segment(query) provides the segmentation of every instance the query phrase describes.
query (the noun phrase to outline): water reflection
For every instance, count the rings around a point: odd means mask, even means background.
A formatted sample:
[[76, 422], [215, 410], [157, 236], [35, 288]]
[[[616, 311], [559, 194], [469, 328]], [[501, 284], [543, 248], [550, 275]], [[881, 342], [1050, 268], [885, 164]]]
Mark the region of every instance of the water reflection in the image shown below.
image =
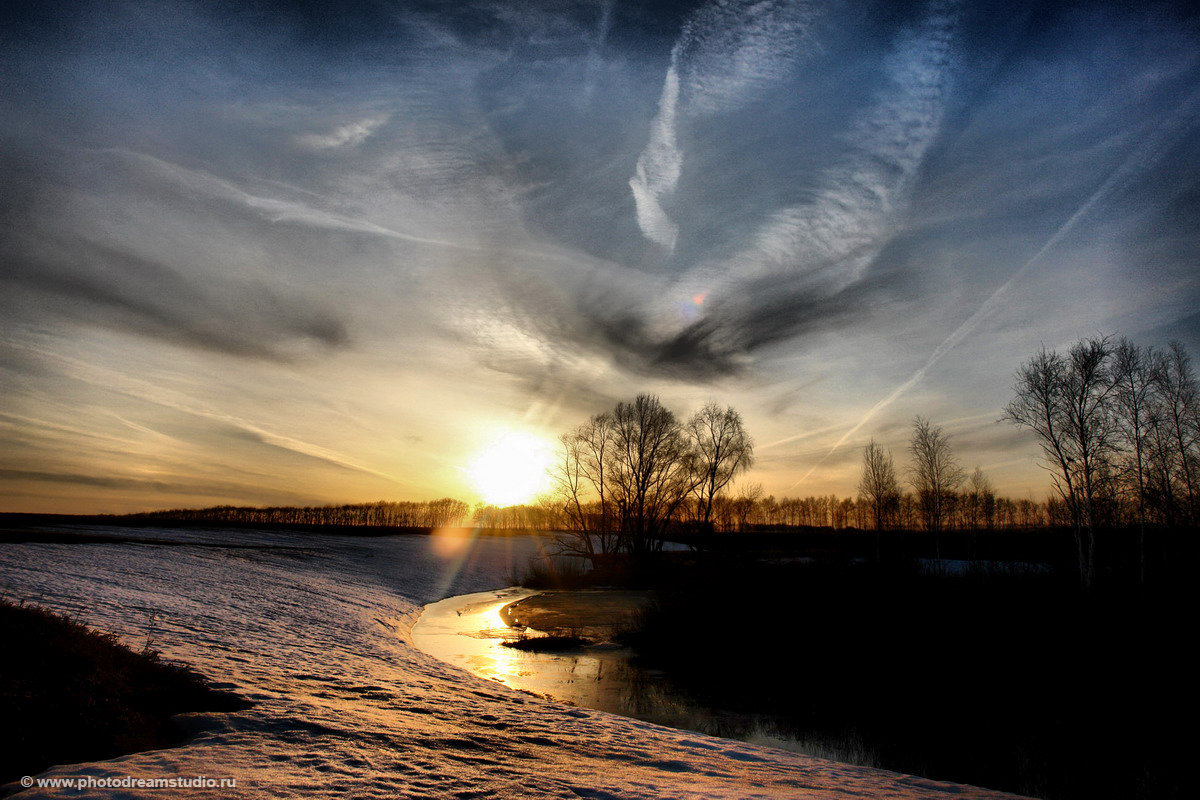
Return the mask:
[[745, 740], [776, 747], [870, 765], [876, 763], [873, 754], [852, 752], [836, 743], [816, 742], [783, 733], [776, 721], [763, 716], [732, 713], [704, 707], [672, 687], [661, 673], [636, 667], [627, 648], [606, 644], [560, 653], [527, 652], [501, 646], [503, 641], [517, 638], [519, 633], [505, 624], [499, 613], [502, 607], [540, 592], [519, 587], [450, 598], [428, 605], [412, 631], [414, 644], [425, 652], [488, 679], [562, 701], [682, 729]]
[[658, 691], [645, 672], [630, 666], [628, 649], [610, 645], [601, 645], [564, 653], [544, 653], [526, 652], [501, 646], [503, 641], [518, 638], [518, 632], [506, 625], [498, 613], [502, 607], [539, 592], [514, 588], [454, 597], [428, 605], [412, 632], [414, 644], [423, 651], [489, 679], [495, 680], [513, 688], [527, 690], [579, 705], [632, 716], [642, 716], [661, 703], [656, 697]]

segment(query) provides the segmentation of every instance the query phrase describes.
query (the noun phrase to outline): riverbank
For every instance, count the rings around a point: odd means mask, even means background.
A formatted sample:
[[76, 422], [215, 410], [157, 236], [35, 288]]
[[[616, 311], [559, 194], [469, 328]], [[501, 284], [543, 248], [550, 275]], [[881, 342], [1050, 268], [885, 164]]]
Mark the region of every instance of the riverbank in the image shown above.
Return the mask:
[[[558, 633], [581, 632], [596, 621], [618, 630], [633, 683], [653, 683], [688, 715], [664, 715], [649, 702], [628, 712], [640, 718], [752, 741], [753, 730], [729, 720], [751, 720], [784, 741], [828, 744], [841, 758], [951, 781], [994, 787], [1055, 800], [1162, 800], [1185, 797], [1187, 752], [1161, 713], [1189, 688], [1185, 636], [1194, 621], [1195, 584], [1160, 571], [1153, 583], [1139, 584], [1112, 577], [1085, 593], [1074, 575], [1024, 563], [895, 561], [791, 559], [774, 552], [727, 552], [667, 553], [648, 564], [629, 565], [610, 558], [601, 574], [565, 571], [576, 584], [611, 585], [617, 575], [635, 576], [640, 586], [652, 586], [656, 601], [629, 615], [619, 592], [574, 590], [535, 595], [505, 611], [508, 623]], [[560, 585], [552, 562], [538, 571], [538, 585]], [[530, 661], [524, 672], [558, 669]], [[617, 703], [605, 709], [628, 713]]]
[[[311, 800], [453, 797], [619, 797], [628, 800], [695, 797], [794, 798], [833, 800], [850, 794], [908, 800], [1001, 798], [1003, 794], [857, 767], [658, 726], [583, 708], [574, 708], [509, 688], [438, 660], [412, 646], [412, 627], [425, 604], [502, 585], [538, 551], [542, 540], [519, 537], [440, 541], [435, 537], [350, 538], [324, 535], [228, 531], [225, 540], [275, 545], [269, 549], [169, 547], [140, 543], [89, 544], [29, 543], [0, 547], [0, 586], [11, 597], [30, 598], [137, 644], [151, 634], [165, 657], [192, 664], [204, 674], [218, 675], [255, 706], [235, 713], [196, 716], [201, 732], [180, 746], [52, 769], [42, 777], [236, 779], [237, 787], [188, 790], [197, 799], [301, 797]], [[21, 797], [111, 798], [112, 789], [35, 787]], [[161, 789], [132, 787], [121, 792], [126, 798], [161, 798]], [[497, 656], [519, 666], [521, 654], [508, 651]]]
[[668, 586], [625, 641], [637, 654], [639, 664], [662, 671], [676, 688], [703, 706], [777, 715], [782, 729], [794, 737], [861, 741], [884, 768], [1059, 800], [1163, 800], [1186, 797], [1188, 751], [1162, 714], [1191, 686], [1185, 632], [1194, 625], [1195, 590], [1190, 583], [1144, 587], [1116, 584], [1084, 594], [1071, 577], [1032, 571], [950, 573], [898, 566], [737, 562], [727, 558], [697, 562], [690, 579]]
[[[796, 738], [784, 732], [770, 713], [742, 713], [703, 704], [677, 689], [662, 671], [644, 668], [624, 640], [641, 627], [641, 619], [655, 603], [655, 594], [648, 591], [604, 590], [543, 592], [517, 587], [449, 598], [428, 605], [412, 631], [414, 643], [425, 652], [507, 686], [572, 705], [600, 710], [652, 723], [721, 738], [734, 739], [861, 766], [879, 767], [876, 757], [851, 737]], [[544, 627], [527, 629], [522, 622]]]
[[504, 606], [499, 612], [500, 617], [508, 627], [520, 630], [528, 628], [538, 632], [562, 635], [567, 634], [600, 643], [613, 641], [618, 635], [634, 626], [639, 613], [653, 601], [653, 593], [647, 590], [599, 589], [544, 592], [527, 597]]

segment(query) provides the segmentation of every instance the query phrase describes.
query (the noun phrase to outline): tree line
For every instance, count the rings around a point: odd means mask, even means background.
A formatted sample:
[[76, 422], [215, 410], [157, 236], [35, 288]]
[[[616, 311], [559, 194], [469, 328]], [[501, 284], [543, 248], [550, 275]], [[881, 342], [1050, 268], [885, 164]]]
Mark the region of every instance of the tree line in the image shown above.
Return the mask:
[[758, 485], [729, 491], [733, 478], [753, 465], [753, 443], [735, 409], [710, 403], [683, 423], [654, 396], [644, 395], [596, 416], [563, 436], [554, 496], [535, 512], [522, 506], [522, 518], [573, 532], [564, 548], [580, 556], [619, 552], [635, 554], [659, 549], [666, 531], [742, 531], [760, 527], [812, 526], [838, 528], [925, 530], [937, 537], [942, 531], [1067, 527], [1075, 532], [1082, 580], [1089, 584], [1095, 574], [1097, 533], [1100, 528], [1137, 527], [1144, 537], [1147, 524], [1165, 527], [1195, 526], [1200, 507], [1200, 395], [1187, 351], [1176, 342], [1164, 350], [1138, 345], [1125, 338], [1101, 337], [1083, 340], [1062, 353], [1043, 348], [1019, 368], [1002, 419], [1032, 431], [1042, 449], [1042, 465], [1051, 473], [1053, 492], [1043, 501], [998, 497], [983, 469], [964, 470], [944, 429], [925, 417], [914, 418], [904, 471], [897, 468], [893, 455], [873, 439], [864, 446], [857, 497], [764, 498]]
[[964, 470], [945, 429], [920, 415], [913, 421], [904, 469], [898, 468], [892, 453], [872, 439], [864, 447], [856, 496], [764, 497], [760, 485], [733, 483], [754, 464], [754, 445], [737, 410], [710, 403], [683, 420], [648, 393], [594, 416], [561, 436], [557, 464], [551, 469], [555, 490], [535, 503], [508, 507], [476, 506], [454, 499], [297, 507], [223, 507], [157, 512], [142, 517], [232, 523], [434, 527], [469, 524], [484, 528], [563, 531], [562, 550], [583, 557], [620, 553], [642, 555], [660, 550], [668, 536], [790, 527], [893, 530], [974, 531], [1068, 528], [1075, 533], [1081, 579], [1088, 585], [1095, 577], [1098, 534], [1102, 529], [1137, 528], [1144, 543], [1147, 528], [1194, 527], [1200, 512], [1200, 393], [1187, 351], [1176, 342], [1163, 349], [1138, 345], [1125, 338], [1099, 337], [1082, 340], [1063, 353], [1043, 348], [1019, 368], [1002, 419], [1031, 431], [1040, 445], [1042, 466], [1051, 473], [1052, 493], [1043, 500], [998, 497], [983, 469]]
[[[873, 530], [877, 528], [872, 504], [861, 496], [842, 496], [835, 494], [801, 497], [763, 495], [760, 485], [752, 484], [718, 496], [713, 501], [710, 523], [713, 532], [745, 532], [764, 529], [813, 527], [817, 528]], [[955, 495], [953, 511], [945, 516], [945, 530], [1025, 530], [1070, 523], [1065, 508], [1055, 499], [1016, 499], [995, 495], [989, 481], [981, 491], [965, 490]], [[555, 498], [534, 504], [477, 507], [471, 515], [472, 523], [483, 528], [503, 530], [560, 530], [571, 523]], [[915, 496], [902, 490], [880, 529], [921, 530], [924, 524]], [[692, 509], [685, 507], [674, 524], [681, 531], [694, 531], [699, 520]]]
[[1097, 337], [1080, 341], [1063, 353], [1043, 348], [1021, 367], [1016, 377], [1013, 400], [1004, 408], [1006, 420], [1034, 432], [1041, 449], [1043, 466], [1051, 473], [1054, 492], [1065, 508], [1076, 539], [1081, 581], [1089, 586], [1096, 577], [1098, 532], [1120, 523], [1136, 525], [1140, 532], [1143, 570], [1146, 526], [1195, 527], [1200, 506], [1200, 395], [1188, 352], [1176, 341], [1163, 350], [1135, 344], [1127, 338]]
[[132, 515], [141, 518], [196, 522], [297, 525], [375, 526], [431, 528], [463, 524], [471, 519], [471, 505], [451, 497], [427, 501], [381, 501], [369, 503], [295, 507], [288, 506], [258, 507], [224, 505], [201, 509], [175, 509]]
[[891, 454], [873, 440], [863, 450], [863, 472], [856, 496], [821, 495], [801, 498], [764, 496], [760, 484], [733, 485], [733, 479], [754, 464], [753, 443], [737, 410], [710, 403], [683, 423], [654, 396], [642, 395], [594, 417], [561, 437], [560, 459], [554, 470], [556, 491], [536, 505], [484, 509], [475, 516], [493, 527], [531, 527], [568, 530], [563, 549], [580, 556], [624, 552], [633, 554], [660, 549], [664, 535], [796, 527], [844, 529], [972, 530], [1029, 529], [1062, 523], [1064, 509], [1054, 500], [1011, 499], [997, 496], [988, 477], [978, 468], [969, 474], [961, 469], [943, 429], [918, 416], [909, 450], [913, 460], [904, 483]]

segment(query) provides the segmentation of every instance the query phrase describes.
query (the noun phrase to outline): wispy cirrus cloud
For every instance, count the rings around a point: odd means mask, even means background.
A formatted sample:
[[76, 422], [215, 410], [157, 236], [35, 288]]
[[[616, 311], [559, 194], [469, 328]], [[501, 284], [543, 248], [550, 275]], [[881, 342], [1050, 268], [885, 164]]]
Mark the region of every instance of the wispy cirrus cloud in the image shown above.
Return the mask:
[[[235, 495], [243, 488], [236, 483], [207, 480], [196, 480], [195, 476], [187, 474], [168, 475], [158, 479], [154, 478], [94, 473], [66, 472], [0, 468], [0, 484], [58, 484], [72, 487], [77, 492], [80, 488], [93, 489], [130, 491], [163, 495], [213, 499]], [[303, 503], [311, 500], [304, 495], [289, 492], [274, 492], [277, 502]]]
[[[1029, 259], [1016, 270], [977, 307], [971, 314], [937, 345], [922, 365], [875, 404], [847, 431], [832, 445], [827, 456], [836, 451], [874, 418], [925, 379], [926, 375], [951, 351], [971, 335], [991, 316], [1010, 300], [1010, 292], [1026, 273], [1039, 264], [1101, 203], [1122, 186], [1154, 166], [1169, 148], [1191, 129], [1200, 124], [1200, 89], [1185, 98], [1157, 129], [1136, 144], [1122, 161], [1105, 179], [1097, 189], [1082, 202]], [[822, 458], [810, 469], [810, 473], [820, 465]]]
[[636, 171], [629, 184], [634, 199], [638, 225], [645, 237], [670, 252], [674, 250], [679, 228], [663, 207], [673, 193], [682, 171], [683, 155], [677, 142], [676, 121], [679, 98], [679, 79], [674, 62], [668, 70], [658, 108], [658, 112], [651, 123], [650, 140], [637, 162]]
[[[689, 267], [643, 314], [651, 322], [643, 327], [651, 362], [686, 371], [692, 365], [711, 373], [733, 370], [754, 349], [798, 333], [838, 313], [837, 295], [855, 286], [902, 225], [911, 189], [925, 156], [941, 131], [953, 78], [953, 51], [959, 4], [950, 0], [938, 0], [927, 9], [918, 23], [899, 33], [882, 65], [882, 79], [870, 104], [855, 116], [844, 136], [847, 145], [834, 164], [821, 170], [809, 201], [770, 212], [757, 228], [749, 245], [728, 256]], [[777, 55], [742, 77], [723, 75], [693, 78], [695, 96], [707, 99], [706, 112], [739, 96], [734, 87], [746, 89], [778, 75], [783, 58]], [[641, 192], [657, 198], [675, 187], [673, 181], [646, 182]], [[642, 226], [645, 233], [669, 231], [658, 205], [645, 205], [659, 223]], [[645, 151], [643, 160], [680, 157], [665, 146]], [[695, 308], [692, 318], [675, 313], [678, 308]]]
[[654, 119], [650, 123], [649, 140], [639, 159], [629, 184], [635, 203], [638, 223], [644, 236], [670, 253], [674, 251], [679, 229], [664, 206], [670, 202], [682, 173], [684, 158], [679, 142], [679, 121], [685, 119], [730, 112], [754, 100], [760, 92], [782, 80], [793, 69], [796, 58], [806, 46], [812, 46], [810, 29], [817, 10], [808, 2], [743, 1], [737, 2], [708, 2], [688, 18], [673, 49]]
[[953, 43], [959, 4], [954, 0], [936, 0], [920, 24], [900, 35], [884, 65], [885, 82], [871, 107], [855, 121], [847, 137], [851, 147], [839, 163], [826, 170], [821, 187], [812, 201], [778, 211], [759, 229], [752, 248], [733, 260], [738, 278], [783, 270], [804, 272], [825, 293], [834, 293], [859, 278], [903, 216], [912, 184], [927, 152], [941, 131], [952, 81]]
[[195, 280], [161, 262], [93, 240], [69, 238], [57, 241], [41, 241], [10, 258], [2, 280], [9, 288], [9, 302], [40, 306], [46, 312], [63, 314], [100, 325], [233, 356], [286, 361], [307, 344], [338, 349], [350, 342], [345, 322], [330, 310], [322, 310], [318, 305], [261, 285], [235, 280]]
[[123, 162], [126, 167], [186, 191], [240, 206], [273, 223], [288, 223], [337, 231], [360, 233], [442, 247], [476, 249], [473, 245], [447, 239], [433, 238], [403, 231], [379, 224], [369, 219], [317, 207], [296, 197], [273, 197], [250, 192], [230, 181], [202, 171], [185, 167], [144, 153], [115, 148], [98, 152], [97, 156], [110, 158]]
[[361, 463], [331, 448], [271, 430], [265, 425], [205, 405], [197, 400], [106, 366], [91, 364], [57, 353], [13, 342], [6, 342], [7, 346], [31, 351], [60, 366], [64, 374], [70, 378], [106, 391], [117, 392], [136, 400], [151, 403], [166, 409], [213, 422], [236, 431], [239, 435], [268, 446], [313, 459], [343, 469], [363, 473], [397, 483], [396, 477]]
[[390, 119], [390, 115], [380, 114], [339, 125], [324, 134], [312, 133], [296, 135], [295, 140], [300, 146], [317, 150], [324, 150], [356, 146], [362, 143]]

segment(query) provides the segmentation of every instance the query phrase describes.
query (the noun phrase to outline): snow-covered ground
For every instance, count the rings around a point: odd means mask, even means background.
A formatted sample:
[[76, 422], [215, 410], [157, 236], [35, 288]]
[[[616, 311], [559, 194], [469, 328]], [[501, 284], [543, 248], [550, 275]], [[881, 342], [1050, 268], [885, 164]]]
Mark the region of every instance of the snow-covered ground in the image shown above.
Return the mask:
[[532, 538], [394, 537], [375, 539], [248, 531], [135, 531], [130, 536], [193, 542], [185, 547], [144, 544], [19, 544], [0, 547], [0, 592], [67, 612], [138, 647], [148, 639], [167, 656], [187, 662], [255, 702], [253, 709], [230, 714], [187, 715], [196, 737], [183, 746], [93, 764], [60, 766], [42, 776], [235, 778], [237, 789], [32, 789], [19, 796], [201, 797], [438, 797], [675, 798], [698, 797], [892, 798], [1003, 797], [998, 793], [868, 769], [661, 727], [596, 711], [564, 706], [481, 679], [420, 652], [410, 643], [410, 630], [423, 604], [443, 597], [505, 586], [537, 546]]

